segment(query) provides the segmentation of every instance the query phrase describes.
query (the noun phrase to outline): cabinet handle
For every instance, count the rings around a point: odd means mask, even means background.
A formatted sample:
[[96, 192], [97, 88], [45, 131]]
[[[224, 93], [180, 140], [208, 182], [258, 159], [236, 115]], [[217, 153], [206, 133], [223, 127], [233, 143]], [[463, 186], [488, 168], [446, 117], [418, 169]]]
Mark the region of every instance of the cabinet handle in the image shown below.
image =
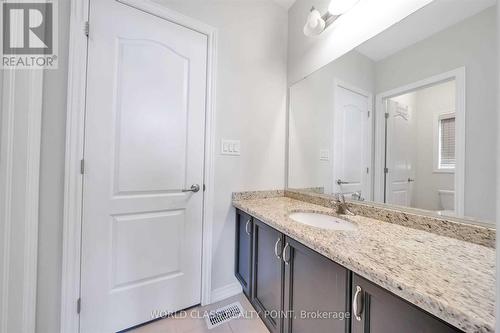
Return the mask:
[[282, 256], [283, 260], [286, 265], [290, 264], [289, 263], [288, 259], [286, 259], [286, 253], [289, 246], [289, 245], [290, 244], [286, 243], [283, 249]]
[[[362, 320], [361, 315], [363, 308], [363, 302], [361, 292], [362, 294], [362, 289], [360, 286], [356, 286], [356, 291], [354, 296], [353, 305], [353, 312], [355, 317], [357, 321], [361, 321]], [[359, 305], [358, 307], [358, 303], [360, 303]]]
[[248, 227], [251, 221], [250, 219], [246, 222], [245, 229], [246, 233], [250, 236], [250, 230], [249, 232]]
[[278, 250], [278, 245], [280, 244], [281, 240], [281, 238], [278, 238], [275, 244], [274, 253], [275, 251], [275, 256], [279, 259], [281, 259], [281, 256]]

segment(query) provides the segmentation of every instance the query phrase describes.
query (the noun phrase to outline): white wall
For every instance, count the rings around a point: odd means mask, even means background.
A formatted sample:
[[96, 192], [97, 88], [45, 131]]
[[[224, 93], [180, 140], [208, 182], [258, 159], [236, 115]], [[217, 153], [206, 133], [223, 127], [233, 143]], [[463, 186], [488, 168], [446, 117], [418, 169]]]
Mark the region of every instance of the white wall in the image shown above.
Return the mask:
[[[231, 192], [235, 191], [280, 188], [284, 187], [286, 73], [287, 12], [272, 1], [258, 1], [234, 2], [230, 0], [218, 1], [166, 1], [161, 1], [169, 7], [218, 28], [218, 43], [216, 144], [219, 148], [220, 138], [241, 139], [242, 157], [220, 156], [218, 150], [215, 162], [215, 180], [214, 235], [212, 288], [216, 289], [235, 282], [233, 271], [234, 235], [234, 210], [231, 206]], [[63, 196], [68, 39], [69, 21], [69, 1], [59, 1], [59, 69], [46, 72], [44, 92], [40, 202], [38, 288], [37, 307], [37, 332], [57, 332], [59, 328]]]
[[466, 67], [466, 154], [465, 177], [465, 215], [495, 221], [496, 192], [492, 184], [496, 178], [496, 156], [492, 152], [496, 151], [497, 115], [496, 109], [497, 91], [496, 8], [492, 7], [483, 12], [411, 46], [398, 53], [376, 63], [376, 87], [378, 93], [385, 91], [464, 66]]
[[404, 0], [362, 1], [339, 19], [320, 36], [313, 38], [304, 36], [303, 29], [309, 10], [313, 6], [325, 14], [330, 0], [297, 0], [294, 5], [290, 8], [288, 26], [289, 30], [288, 41], [288, 82], [293, 83], [298, 81], [359, 45], [432, 1], [433, 0]]
[[[374, 63], [367, 57], [354, 50], [322, 68], [303, 80], [295, 84], [290, 88], [289, 151], [289, 162], [288, 187], [295, 188], [323, 187], [326, 193], [332, 193], [333, 173], [334, 83], [335, 78], [367, 92], [374, 92]], [[330, 161], [323, 161], [319, 159], [320, 149], [329, 149]]]

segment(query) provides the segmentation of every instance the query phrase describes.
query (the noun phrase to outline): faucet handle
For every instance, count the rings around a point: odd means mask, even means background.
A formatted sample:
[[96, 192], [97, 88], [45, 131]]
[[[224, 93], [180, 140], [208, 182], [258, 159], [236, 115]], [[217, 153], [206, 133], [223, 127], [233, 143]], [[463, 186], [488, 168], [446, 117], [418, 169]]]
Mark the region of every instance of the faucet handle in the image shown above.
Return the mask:
[[337, 203], [341, 203], [344, 204], [345, 202], [345, 197], [343, 193], [336, 193], [335, 196], [335, 200]]

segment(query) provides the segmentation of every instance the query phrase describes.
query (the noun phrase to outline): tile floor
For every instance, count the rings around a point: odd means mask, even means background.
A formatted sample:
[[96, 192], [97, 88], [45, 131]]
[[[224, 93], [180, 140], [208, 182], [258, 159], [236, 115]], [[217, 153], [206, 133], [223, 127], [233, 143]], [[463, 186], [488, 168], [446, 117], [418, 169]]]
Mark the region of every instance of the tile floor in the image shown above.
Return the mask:
[[[225, 300], [203, 307], [198, 307], [187, 310], [188, 314], [185, 318], [168, 318], [156, 321], [146, 325], [127, 332], [129, 333], [237, 333], [270, 333], [267, 329], [256, 313], [252, 306], [243, 294], [240, 294]], [[208, 329], [204, 318], [193, 318], [189, 315], [193, 313], [204, 313], [204, 311], [210, 311], [230, 304], [238, 300], [247, 312], [247, 317], [236, 318], [229, 321], [212, 329]]]

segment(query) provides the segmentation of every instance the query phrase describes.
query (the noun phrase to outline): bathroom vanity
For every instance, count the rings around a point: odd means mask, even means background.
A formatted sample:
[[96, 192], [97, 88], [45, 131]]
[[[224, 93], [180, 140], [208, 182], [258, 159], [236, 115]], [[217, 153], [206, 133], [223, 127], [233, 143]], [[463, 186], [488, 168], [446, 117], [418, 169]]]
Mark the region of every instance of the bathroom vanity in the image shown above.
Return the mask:
[[[285, 191], [235, 194], [233, 204], [236, 208], [236, 238], [235, 273], [245, 293], [271, 332], [371, 332], [375, 333], [450, 332], [494, 332], [494, 249], [487, 246], [494, 237], [494, 230], [482, 227], [470, 226], [443, 222], [440, 229], [434, 226], [428, 231], [420, 230], [418, 216], [406, 216], [406, 220], [416, 224], [415, 228], [361, 216], [337, 216], [334, 202], [322, 195], [304, 194], [298, 199], [296, 193]], [[289, 217], [295, 212], [313, 212], [341, 218], [356, 226], [345, 230], [328, 230], [300, 223]], [[454, 228], [456, 239], [443, 236], [444, 229]], [[354, 211], [365, 210], [369, 216], [369, 208], [348, 204]], [[461, 237], [470, 238], [464, 241]]]
[[[389, 333], [493, 332], [495, 328], [495, 248], [496, 190], [493, 181], [497, 179], [495, 150], [498, 112], [497, 99], [496, 12], [495, 1], [454, 1], [436, 0], [366, 41], [290, 85], [288, 92], [285, 191], [234, 194], [233, 204], [236, 208], [236, 274], [247, 296], [272, 333], [322, 332]], [[337, 41], [334, 33], [325, 37], [333, 46]], [[316, 311], [328, 318], [311, 318]], [[322, 48], [315, 44], [312, 53]]]

